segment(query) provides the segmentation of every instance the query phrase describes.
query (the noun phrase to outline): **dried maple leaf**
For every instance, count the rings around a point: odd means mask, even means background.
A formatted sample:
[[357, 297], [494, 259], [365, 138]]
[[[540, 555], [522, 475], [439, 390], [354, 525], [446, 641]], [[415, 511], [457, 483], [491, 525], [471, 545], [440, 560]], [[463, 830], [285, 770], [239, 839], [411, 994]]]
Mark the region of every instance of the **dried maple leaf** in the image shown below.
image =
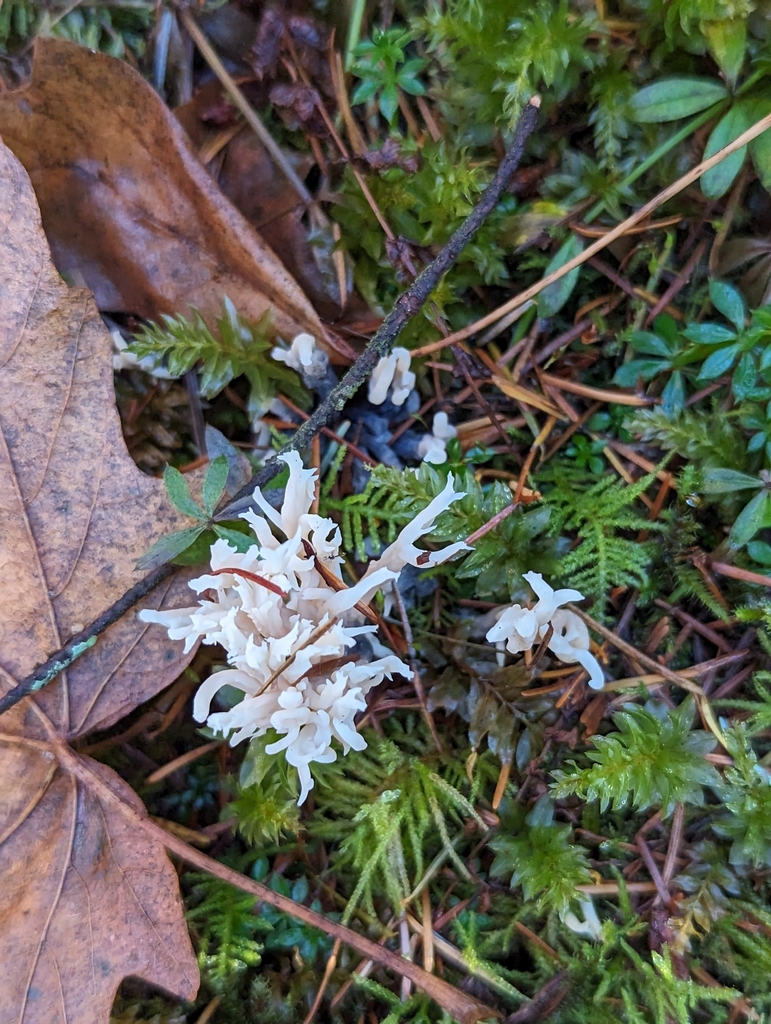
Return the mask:
[[19, 89], [0, 93], [0, 136], [26, 167], [33, 182], [57, 269], [93, 290], [99, 309], [134, 313], [152, 319], [194, 306], [212, 321], [221, 311], [222, 295], [227, 295], [242, 313], [257, 319], [271, 306], [276, 329], [290, 336], [304, 329], [323, 339], [325, 333], [309, 300], [272, 251], [219, 191], [199, 162], [184, 131], [148, 83], [124, 62], [59, 39], [37, 39], [31, 83]]
[[[60, 767], [56, 752], [63, 743], [114, 721], [171, 682], [184, 666], [178, 652], [129, 614], [106, 631], [98, 643], [46, 689], [17, 705], [0, 719], [0, 949], [0, 1019], [18, 1024], [106, 1024], [120, 979], [135, 974], [186, 999], [195, 996], [198, 973], [183, 917], [176, 876], [160, 844], [129, 825], [125, 816]], [[0, 147], [0, 562], [4, 589], [0, 610], [0, 691], [5, 692], [137, 582], [133, 564], [159, 534], [181, 525], [165, 498], [161, 482], [138, 471], [125, 449], [114, 404], [110, 340], [88, 292], [66, 288], [52, 264], [31, 185], [24, 168], [5, 147]], [[140, 807], [138, 799], [113, 771], [83, 758], [122, 801]], [[145, 604], [180, 604], [184, 581], [177, 579]]]

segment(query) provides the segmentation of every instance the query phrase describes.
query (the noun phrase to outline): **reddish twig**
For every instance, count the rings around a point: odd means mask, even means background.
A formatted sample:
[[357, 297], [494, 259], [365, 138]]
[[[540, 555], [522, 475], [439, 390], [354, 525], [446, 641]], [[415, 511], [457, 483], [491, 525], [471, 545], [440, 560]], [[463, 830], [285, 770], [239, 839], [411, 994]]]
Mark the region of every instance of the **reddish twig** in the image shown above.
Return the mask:
[[226, 567], [215, 570], [211, 570], [205, 575], [219, 575], [230, 574], [243, 577], [264, 587], [279, 596], [286, 601], [288, 594], [275, 584], [252, 572], [238, 568]]

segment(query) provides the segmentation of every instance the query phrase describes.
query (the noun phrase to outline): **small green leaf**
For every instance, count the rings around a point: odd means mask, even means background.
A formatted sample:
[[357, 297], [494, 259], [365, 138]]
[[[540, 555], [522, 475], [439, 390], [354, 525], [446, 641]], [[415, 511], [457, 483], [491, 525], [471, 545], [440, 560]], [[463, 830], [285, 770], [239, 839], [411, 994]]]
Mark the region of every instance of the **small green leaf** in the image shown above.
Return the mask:
[[731, 367], [740, 349], [739, 344], [734, 344], [718, 350], [712, 353], [705, 361], [702, 366], [698, 379], [700, 381], [707, 381], [715, 379], [728, 371]]
[[629, 338], [629, 345], [638, 352], [649, 355], [659, 356], [665, 359], [671, 358], [672, 353], [666, 340], [651, 332], [645, 331], [634, 331]]
[[228, 460], [224, 455], [219, 455], [212, 460], [207, 470], [202, 489], [202, 499], [205, 512], [211, 517], [218, 502], [222, 496], [227, 480], [229, 471]]
[[675, 371], [671, 376], [667, 384], [662, 393], [662, 407], [665, 415], [671, 418], [683, 409], [685, 402], [685, 390], [683, 377], [681, 371]]
[[752, 541], [747, 544], [747, 552], [753, 560], [764, 566], [771, 566], [771, 545], [763, 541]]
[[426, 94], [426, 90], [422, 82], [418, 79], [408, 75], [399, 75], [399, 85], [401, 89], [411, 95], [422, 96]]
[[726, 98], [728, 94], [726, 88], [717, 80], [704, 77], [674, 77], [660, 80], [638, 91], [631, 101], [631, 107], [638, 121], [644, 123], [655, 123], [672, 121], [698, 113]]
[[650, 360], [634, 360], [621, 366], [614, 375], [613, 382], [621, 387], [634, 387], [638, 379], [649, 380], [657, 374], [669, 366], [661, 360], [648, 359]]
[[231, 545], [235, 546], [239, 553], [244, 553], [255, 544], [255, 540], [253, 536], [241, 532], [235, 529], [223, 526], [219, 524], [215, 524], [213, 528], [217, 536], [228, 541]]
[[730, 87], [733, 88], [743, 65], [746, 50], [747, 36], [747, 17], [741, 16], [706, 22], [702, 29], [714, 58]]
[[202, 565], [209, 562], [210, 558], [210, 549], [215, 536], [211, 528], [203, 528], [198, 535], [193, 541], [191, 545], [173, 558], [174, 564], [181, 565]]
[[361, 82], [354, 91], [351, 97], [351, 105], [357, 105], [368, 101], [376, 95], [381, 84], [378, 79], [373, 78]]
[[757, 477], [727, 468], [719, 467], [714, 467], [704, 470], [702, 492], [706, 494], [725, 494], [736, 490], [757, 489], [761, 488], [762, 484], [761, 480]]
[[732, 379], [732, 390], [737, 400], [741, 401], [747, 398], [752, 392], [755, 386], [757, 379], [757, 368], [755, 360], [751, 352], [745, 352], [741, 357], [734, 372]]
[[765, 432], [758, 432], [751, 437], [747, 447], [747, 452], [752, 452], [760, 450], [766, 445], [766, 436]]
[[389, 83], [384, 87], [380, 96], [379, 103], [380, 110], [382, 114], [391, 125], [397, 112], [398, 108], [398, 89], [393, 83]]
[[771, 525], [771, 493], [764, 489], [752, 498], [740, 513], [734, 523], [729, 535], [729, 543], [736, 548], [741, 547], [749, 541], [762, 529]]
[[[750, 143], [750, 151], [754, 167], [762, 184], [767, 191], [771, 191], [771, 130], [767, 129]], [[759, 119], [771, 111], [771, 102], [767, 99], [758, 101], [753, 110], [754, 120]]]
[[746, 315], [744, 302], [738, 290], [733, 286], [725, 282], [712, 280], [709, 286], [709, 294], [714, 307], [736, 327], [737, 331], [741, 331], [744, 327]]
[[682, 333], [690, 340], [699, 344], [712, 345], [722, 344], [735, 339], [735, 333], [720, 325], [712, 323], [706, 323], [702, 324], [690, 324]]
[[163, 479], [167, 494], [174, 506], [185, 515], [204, 521], [209, 521], [207, 517], [192, 498], [188, 483], [182, 474], [172, 466], [167, 466], [164, 472]]
[[[576, 267], [562, 278], [546, 288], [541, 292], [537, 300], [539, 316], [544, 317], [552, 316], [558, 312], [569, 298], [577, 282], [581, 267]], [[567, 263], [583, 251], [583, 240], [577, 235], [571, 234], [554, 256], [544, 272], [544, 276], [547, 276]]]
[[201, 526], [178, 531], [162, 537], [142, 556], [136, 561], [136, 568], [142, 570], [151, 570], [175, 558], [188, 549], [204, 531], [205, 527]]
[[[731, 107], [718, 123], [710, 135], [704, 151], [704, 159], [707, 159], [732, 142], [751, 126], [751, 119], [747, 104], [740, 102]], [[718, 198], [727, 192], [740, 170], [745, 158], [747, 149], [745, 145], [702, 175], [701, 188], [704, 195], [710, 198]]]

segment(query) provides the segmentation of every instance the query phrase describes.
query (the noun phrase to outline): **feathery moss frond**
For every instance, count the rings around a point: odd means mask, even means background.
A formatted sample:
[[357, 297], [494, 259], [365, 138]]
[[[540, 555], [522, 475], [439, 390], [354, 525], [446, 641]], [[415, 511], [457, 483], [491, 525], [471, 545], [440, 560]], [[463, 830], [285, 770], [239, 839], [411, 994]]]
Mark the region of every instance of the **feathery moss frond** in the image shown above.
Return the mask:
[[692, 730], [695, 708], [693, 699], [689, 697], [674, 711], [664, 707], [661, 715], [655, 714], [651, 705], [645, 708], [630, 705], [612, 717], [619, 732], [593, 737], [592, 742], [597, 749], [586, 754], [591, 766], [582, 768], [574, 761], [569, 762], [572, 771], [554, 771], [557, 782], [553, 787], [553, 795], [559, 799], [574, 794], [587, 801], [599, 800], [601, 809], [623, 810], [630, 805], [639, 812], [654, 807], [661, 808], [664, 818], [671, 813], [676, 802], [697, 805], [703, 804], [703, 786], [721, 788], [720, 775], [703, 757], [714, 748], [715, 740], [709, 732]]

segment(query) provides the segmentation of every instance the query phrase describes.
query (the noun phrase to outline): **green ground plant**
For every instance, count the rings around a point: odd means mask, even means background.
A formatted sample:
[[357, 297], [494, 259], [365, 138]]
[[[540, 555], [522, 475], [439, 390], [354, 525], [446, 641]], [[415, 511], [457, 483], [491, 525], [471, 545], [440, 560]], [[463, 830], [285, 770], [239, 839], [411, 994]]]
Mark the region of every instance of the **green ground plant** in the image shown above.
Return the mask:
[[[417, 393], [403, 405], [367, 405], [363, 390], [303, 457], [322, 477], [313, 514], [334, 519], [341, 533], [341, 578], [348, 587], [452, 481], [463, 496], [440, 515], [422, 542], [428, 550], [474, 537], [472, 549], [428, 570], [412, 566], [370, 614], [414, 675], [381, 683], [358, 722], [368, 746], [314, 767], [315, 787], [299, 809], [297, 770], [265, 749], [279, 736], [272, 730], [233, 750], [223, 745], [145, 794], [150, 812], [203, 834], [220, 860], [433, 969], [504, 1017], [563, 1024], [734, 1024], [771, 1015], [769, 880], [771, 834], [771, 321], [768, 233], [771, 228], [771, 133], [761, 136], [540, 296], [523, 314], [441, 348], [442, 338], [479, 320], [567, 260], [771, 110], [771, 7], [765, 0], [411, 1], [354, 8], [344, 79], [349, 105], [294, 38], [279, 50], [284, 71], [298, 60], [351, 152], [343, 158], [327, 127], [288, 128], [267, 101], [261, 115], [281, 144], [315, 167], [306, 180], [333, 223], [349, 301], [328, 331], [356, 347], [484, 195], [527, 100], [541, 95], [541, 120], [509, 189], [398, 342], [412, 351]], [[197, 1005], [181, 1008], [126, 996], [114, 1021], [197, 1019], [216, 996], [222, 1023], [301, 1024], [325, 978], [319, 1020], [433, 1024], [450, 1020], [434, 1003], [376, 966], [364, 966], [324, 935], [202, 876], [186, 877], [185, 898], [205, 985]], [[197, 371], [204, 411], [238, 408], [253, 420], [280, 393], [307, 411], [312, 400], [295, 373], [270, 358], [273, 335], [268, 319], [251, 324], [228, 301], [216, 326], [189, 310], [138, 331], [133, 353], [160, 361], [175, 379]], [[607, 678], [603, 690], [592, 690], [579, 664], [560, 661], [544, 633], [524, 654], [484, 640], [504, 604], [535, 605], [532, 571], [556, 588], [579, 589], [589, 624], [586, 643]], [[251, 541], [241, 520], [216, 520], [231, 462], [213, 459], [196, 502], [180, 466], [166, 471], [168, 496], [192, 522], [148, 557], [204, 565], [215, 536], [243, 551]], [[439, 410], [457, 430], [441, 463], [420, 462], [418, 445]], [[198, 739], [140, 735], [137, 757], [168, 764]], [[27, 5], [3, 5], [0, 42], [10, 50], [32, 31]], [[302, 415], [287, 407], [268, 421], [278, 448]], [[200, 679], [225, 665], [221, 650], [206, 646], [192, 664]], [[253, 50], [237, 66], [247, 88], [270, 90], [272, 81], [252, 79]], [[308, 4], [303, 17], [333, 20], [332, 5]], [[255, 437], [241, 425], [228, 438], [249, 452]], [[124, 752], [116, 759], [128, 779], [140, 772]]]

